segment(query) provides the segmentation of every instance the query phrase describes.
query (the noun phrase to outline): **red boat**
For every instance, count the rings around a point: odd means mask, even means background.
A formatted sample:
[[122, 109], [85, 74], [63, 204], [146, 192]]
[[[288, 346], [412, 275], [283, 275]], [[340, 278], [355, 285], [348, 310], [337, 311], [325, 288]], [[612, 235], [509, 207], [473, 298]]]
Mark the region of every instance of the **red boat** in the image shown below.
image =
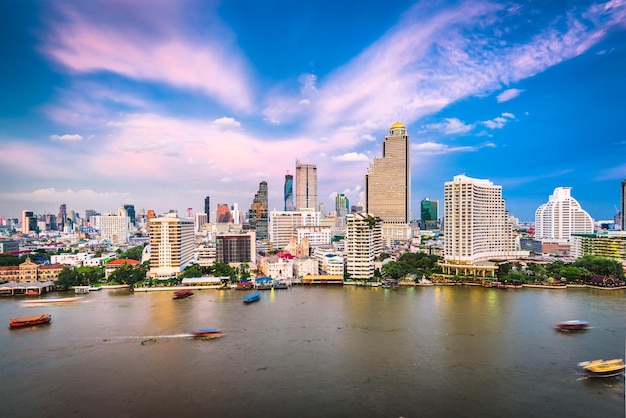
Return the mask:
[[184, 299], [193, 296], [193, 292], [190, 290], [179, 290], [174, 293], [173, 299]]
[[200, 328], [198, 329], [190, 332], [191, 336], [195, 338], [201, 338], [205, 339], [216, 338], [223, 336], [222, 332], [215, 328]]
[[239, 290], [248, 290], [253, 288], [253, 283], [249, 281], [241, 281], [236, 284], [236, 289]]
[[51, 322], [51, 314], [40, 314], [42, 315], [28, 317], [14, 318], [9, 318], [10, 328], [31, 326], [43, 324], [47, 324]]
[[589, 322], [580, 320], [569, 320], [567, 321], [560, 322], [554, 325], [557, 330], [564, 331], [582, 331], [591, 328]]

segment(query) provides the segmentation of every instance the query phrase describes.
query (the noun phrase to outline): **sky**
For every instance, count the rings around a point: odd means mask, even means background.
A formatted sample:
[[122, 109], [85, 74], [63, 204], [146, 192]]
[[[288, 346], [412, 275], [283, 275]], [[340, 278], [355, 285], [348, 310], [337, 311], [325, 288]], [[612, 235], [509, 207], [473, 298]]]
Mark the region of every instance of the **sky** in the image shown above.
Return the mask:
[[412, 214], [418, 220], [421, 199], [439, 200], [442, 214], [444, 183], [461, 174], [490, 181], [501, 187], [507, 210], [523, 222], [534, 221], [534, 212], [559, 187], [572, 187], [571, 194], [595, 220], [613, 219], [620, 200], [620, 185], [626, 175], [626, 0], [596, 1], [412, 1], [278, 0], [252, 1], [146, 0], [66, 1], [0, 0], [0, 55], [0, 216], [18, 218], [22, 210], [57, 214], [61, 203], [83, 215], [86, 209], [115, 213], [123, 203], [161, 213], [174, 209], [185, 215], [202, 211], [205, 196], [210, 196], [213, 211], [218, 203], [236, 204], [247, 211], [262, 180], [268, 183], [270, 209], [282, 210], [285, 173], [294, 174], [296, 161], [317, 165], [318, 199], [331, 211], [336, 193], [346, 193], [352, 205], [363, 201], [364, 174], [375, 157], [382, 157], [382, 141], [395, 121], [406, 124], [411, 144]]

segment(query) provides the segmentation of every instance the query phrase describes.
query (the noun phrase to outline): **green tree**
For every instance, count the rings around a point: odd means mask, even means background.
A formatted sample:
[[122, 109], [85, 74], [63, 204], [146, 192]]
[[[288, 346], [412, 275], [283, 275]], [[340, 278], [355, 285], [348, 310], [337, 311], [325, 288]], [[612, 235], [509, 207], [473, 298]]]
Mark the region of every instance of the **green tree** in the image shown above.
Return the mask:
[[570, 265], [566, 265], [559, 271], [559, 275], [567, 281], [578, 281], [583, 277], [584, 273], [581, 268]]
[[141, 245], [129, 249], [121, 254], [119, 258], [127, 259], [131, 259], [139, 261], [141, 260], [144, 247], [145, 246]]
[[192, 264], [188, 266], [184, 270], [179, 277], [180, 279], [185, 278], [195, 278], [202, 277], [202, 272], [200, 268], [197, 264]]
[[592, 274], [605, 276], [612, 275], [620, 279], [624, 279], [624, 272], [622, 264], [615, 260], [590, 255], [586, 255], [576, 260], [573, 264], [576, 267], [581, 267], [592, 273]]
[[233, 268], [228, 264], [227, 263], [215, 262], [213, 265], [214, 276], [219, 277], [229, 276], [231, 279], [234, 278], [235, 274], [236, 274]]
[[105, 275], [104, 267], [100, 266], [82, 266], [75, 269], [77, 273], [81, 278], [81, 282], [91, 285], [99, 283], [104, 279]]
[[146, 271], [141, 265], [134, 267], [126, 263], [125, 262], [122, 266], [116, 269], [109, 276], [109, 280], [113, 282], [130, 285], [132, 287], [137, 283], [146, 279]]
[[382, 266], [383, 274], [385, 277], [389, 277], [393, 279], [398, 280], [403, 277], [407, 274], [409, 269], [407, 264], [401, 261], [397, 262], [392, 261], [387, 263]]
[[85, 285], [87, 284], [82, 282], [82, 277], [72, 268], [68, 267], [64, 267], [60, 273], [55, 283], [58, 289], [65, 291], [69, 290], [73, 286], [78, 286]]

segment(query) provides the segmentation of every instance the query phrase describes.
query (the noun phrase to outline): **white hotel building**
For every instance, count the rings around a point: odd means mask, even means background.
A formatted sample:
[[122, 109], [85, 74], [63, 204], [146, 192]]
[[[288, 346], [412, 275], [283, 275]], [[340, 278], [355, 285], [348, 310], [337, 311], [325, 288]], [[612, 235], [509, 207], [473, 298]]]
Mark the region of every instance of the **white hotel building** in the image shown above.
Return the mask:
[[194, 258], [194, 222], [192, 219], [178, 218], [176, 213], [169, 213], [161, 217], [151, 219], [149, 224], [150, 236], [150, 264], [149, 277], [167, 278], [178, 276]]
[[529, 251], [519, 251], [513, 232], [513, 227], [509, 219], [509, 215], [505, 208], [505, 201], [502, 197], [502, 187], [495, 185], [489, 180], [471, 178], [464, 175], [458, 175], [444, 185], [444, 264], [461, 265], [473, 265], [493, 259], [510, 259], [527, 256]]
[[296, 228], [303, 226], [320, 226], [320, 212], [310, 209], [303, 209], [296, 211], [280, 211], [274, 210], [270, 213], [269, 226], [269, 238], [275, 249], [283, 249], [289, 244], [292, 237], [296, 237]]
[[535, 214], [535, 237], [539, 240], [547, 240], [557, 242], [568, 242], [574, 233], [583, 234], [592, 234], [594, 231], [594, 225], [593, 218], [585, 211], [581, 207], [577, 200], [571, 196], [571, 187], [557, 187], [549, 198], [548, 202], [538, 207]]

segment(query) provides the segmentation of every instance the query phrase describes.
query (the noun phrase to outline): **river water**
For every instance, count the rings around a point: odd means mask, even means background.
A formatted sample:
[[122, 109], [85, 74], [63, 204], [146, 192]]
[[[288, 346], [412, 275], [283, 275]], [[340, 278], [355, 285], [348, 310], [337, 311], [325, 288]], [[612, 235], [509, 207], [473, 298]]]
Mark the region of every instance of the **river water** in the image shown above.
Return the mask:
[[[2, 417], [168, 417], [172, 416], [249, 417], [619, 417], [625, 416], [624, 378], [590, 379], [581, 375], [578, 361], [624, 357], [625, 344], [626, 292], [585, 289], [488, 289], [466, 286], [442, 286], [389, 289], [346, 286], [263, 291], [261, 301], [244, 305], [241, 298], [250, 292], [231, 290], [201, 290], [190, 299], [172, 300], [172, 292], [130, 293], [125, 290], [104, 290], [86, 295], [75, 305], [26, 307], [19, 298], [0, 298], [0, 312], [4, 318], [49, 313], [54, 317], [50, 325], [13, 330], [0, 328], [2, 391]], [[594, 328], [584, 333], [563, 333], [553, 330], [553, 323], [570, 319], [587, 319]], [[198, 327], [218, 327], [226, 334], [214, 340], [192, 340], [184, 333]]]

